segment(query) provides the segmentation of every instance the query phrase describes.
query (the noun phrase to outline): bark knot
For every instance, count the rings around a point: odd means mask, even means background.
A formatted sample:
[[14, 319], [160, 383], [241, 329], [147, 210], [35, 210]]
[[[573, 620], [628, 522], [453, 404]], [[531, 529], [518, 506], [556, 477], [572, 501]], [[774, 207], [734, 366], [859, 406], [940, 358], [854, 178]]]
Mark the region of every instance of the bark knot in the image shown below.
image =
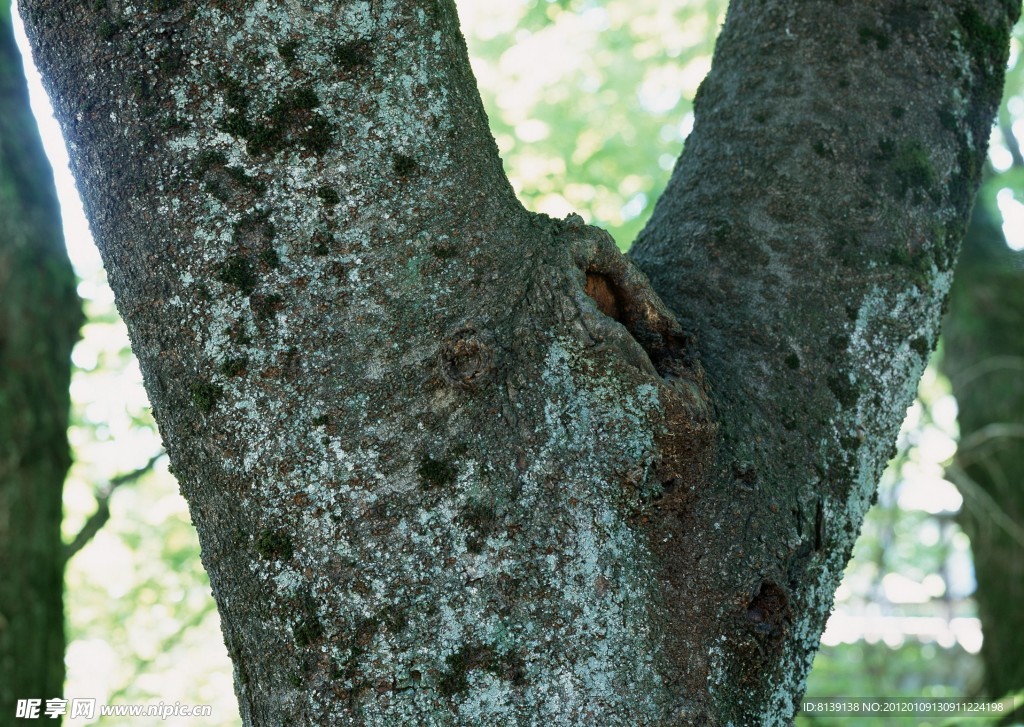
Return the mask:
[[590, 328], [595, 338], [615, 339], [622, 336], [613, 330], [624, 328], [629, 337], [644, 351], [655, 373], [668, 384], [699, 379], [699, 365], [694, 354], [695, 344], [678, 323], [674, 315], [660, 299], [643, 273], [625, 256], [621, 254], [608, 234], [596, 228], [573, 228], [575, 263], [585, 275], [583, 291], [591, 304], [604, 316], [620, 324], [621, 328], [609, 322], [592, 321]]
[[494, 354], [491, 336], [485, 331], [481, 331], [473, 326], [464, 326], [448, 336], [441, 346], [439, 357], [439, 365], [442, 376], [449, 385], [460, 388], [472, 388], [478, 386], [490, 376], [494, 369]]
[[569, 222], [565, 233], [571, 241], [575, 265], [583, 275], [581, 295], [576, 298], [583, 325], [597, 346], [615, 348], [622, 359], [644, 372], [658, 387], [663, 420], [658, 442], [661, 455], [656, 475], [662, 482], [679, 481], [691, 485], [700, 481], [713, 456], [717, 432], [708, 387], [696, 353], [696, 342], [681, 326], [672, 312], [661, 300], [644, 274], [621, 252], [606, 231]]

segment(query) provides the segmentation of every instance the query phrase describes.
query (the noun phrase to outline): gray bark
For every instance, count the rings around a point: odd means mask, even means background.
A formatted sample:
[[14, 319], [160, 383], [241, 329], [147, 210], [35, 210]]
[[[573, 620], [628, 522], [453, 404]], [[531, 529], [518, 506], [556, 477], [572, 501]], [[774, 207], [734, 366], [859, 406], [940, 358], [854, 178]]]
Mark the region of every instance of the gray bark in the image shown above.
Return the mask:
[[1001, 85], [1012, 6], [922, 7], [858, 4], [836, 14], [832, 3], [735, 3], [698, 106], [698, 128], [636, 256], [686, 330], [601, 230], [524, 212], [504, 179], [449, 1], [332, 4], [153, 1], [144, 7], [33, 0], [24, 3], [35, 49], [72, 148], [77, 178], [173, 464], [196, 523], [234, 666], [243, 720], [248, 724], [769, 724], [790, 722], [842, 567], [937, 328], [937, 320]]
[[[1020, 5], [1002, 4], [1002, 17], [992, 4], [838, 3], [734, 2], [716, 49], [715, 63], [695, 102], [697, 126], [652, 219], [631, 253], [661, 296], [696, 335], [714, 396], [721, 437], [716, 466], [700, 499], [704, 522], [734, 523], [730, 530], [696, 527], [684, 550], [703, 555], [698, 575], [689, 573], [677, 602], [692, 602], [692, 584], [714, 583], [710, 622], [694, 624], [694, 644], [716, 624], [743, 624], [739, 601], [769, 584], [780, 593], [782, 634], [767, 644], [757, 634], [763, 609], [750, 608], [751, 625], [719, 626], [725, 653], [721, 668], [734, 677], [721, 688], [726, 703], [749, 699], [752, 689], [783, 713], [802, 684], [847, 559], [938, 332], [939, 319], [977, 184], [1006, 61], [1005, 35]], [[716, 577], [721, 561], [740, 564]]]

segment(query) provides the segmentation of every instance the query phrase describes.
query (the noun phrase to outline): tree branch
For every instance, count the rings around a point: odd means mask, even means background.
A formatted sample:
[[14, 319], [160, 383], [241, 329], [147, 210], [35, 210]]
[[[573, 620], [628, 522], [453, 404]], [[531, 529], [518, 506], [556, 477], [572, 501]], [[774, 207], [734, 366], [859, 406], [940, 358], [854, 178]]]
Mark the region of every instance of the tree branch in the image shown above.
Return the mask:
[[[703, 497], [718, 523], [735, 518], [737, 483], [747, 483], [744, 557], [735, 562], [736, 592], [756, 593], [763, 582], [782, 584], [794, 621], [784, 648], [801, 651], [795, 640], [819, 633], [853, 542], [938, 333], [941, 308], [978, 182], [1006, 65], [1009, 29], [1020, 8], [972, 2], [898, 18], [879, 4], [847, 4], [838, 15], [832, 2], [732, 1], [711, 67], [695, 99], [695, 126], [667, 188], [631, 253], [661, 296], [695, 334], [724, 434], [715, 480]], [[735, 537], [723, 529], [675, 544], [699, 554], [715, 550], [710, 541]], [[777, 679], [759, 673], [749, 678], [763, 685], [775, 680], [773, 701], [793, 692], [799, 671]], [[723, 597], [722, 620], [735, 607]], [[985, 32], [999, 38], [998, 43], [982, 43]]]
[[1019, 525], [1007, 514], [996, 500], [983, 488], [961, 467], [951, 463], [945, 469], [951, 480], [958, 488], [964, 497], [972, 501], [970, 505], [975, 516], [981, 521], [991, 522], [1003, 530], [1005, 534], [1017, 543], [1020, 547], [1024, 548], [1024, 528]]
[[977, 450], [1001, 440], [1010, 439], [1024, 439], [1024, 424], [993, 422], [981, 427], [962, 439], [958, 449], [968, 461], [972, 458], [978, 456]]
[[97, 489], [96, 496], [97, 506], [95, 511], [87, 520], [79, 531], [70, 542], [65, 545], [63, 556], [65, 563], [81, 550], [96, 535], [109, 519], [109, 501], [114, 492], [123, 485], [133, 483], [152, 470], [158, 460], [165, 456], [165, 452], [161, 451], [149, 459], [147, 463], [140, 468], [113, 478], [104, 486]]
[[969, 365], [961, 371], [951, 375], [951, 381], [957, 389], [967, 389], [976, 381], [995, 372], [1024, 372], [1024, 357], [1009, 355], [997, 355], [984, 358]]

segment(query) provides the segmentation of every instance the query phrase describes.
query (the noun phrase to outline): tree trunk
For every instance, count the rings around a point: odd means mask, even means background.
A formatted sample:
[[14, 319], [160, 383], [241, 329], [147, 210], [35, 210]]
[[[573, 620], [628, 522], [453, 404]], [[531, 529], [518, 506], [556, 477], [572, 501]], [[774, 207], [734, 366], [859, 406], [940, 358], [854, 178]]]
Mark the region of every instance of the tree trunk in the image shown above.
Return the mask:
[[950, 475], [964, 494], [964, 507], [959, 521], [971, 540], [977, 580], [976, 598], [984, 636], [982, 655], [985, 670], [984, 687], [993, 699], [1024, 687], [1024, 631], [1021, 627], [1020, 605], [1024, 600], [1024, 491], [1024, 447], [1020, 446], [1024, 433], [1024, 364], [1024, 271], [1021, 253], [1010, 250], [994, 215], [979, 202], [969, 229], [950, 300], [942, 364], [951, 381], [959, 409], [960, 447]]
[[5, 721], [13, 719], [17, 699], [51, 699], [62, 695], [64, 678], [63, 557], [61, 531], [63, 483], [70, 461], [67, 437], [71, 349], [77, 338], [81, 315], [74, 277], [65, 248], [53, 178], [30, 107], [27, 87], [11, 23], [10, 2], [0, 1], [0, 574], [0, 714]]
[[377, 0], [325, 6], [153, 0], [143, 7], [34, 0], [24, 3], [34, 47], [72, 147], [76, 175], [172, 461], [196, 524], [223, 622], [245, 724], [783, 724], [790, 721], [853, 539], [930, 348], [1001, 88], [1013, 4], [891, 8], [819, 2], [735, 2], [697, 105], [697, 129], [635, 257], [686, 329], [605, 234], [572, 216], [561, 222], [523, 211], [504, 178], [449, 0]]

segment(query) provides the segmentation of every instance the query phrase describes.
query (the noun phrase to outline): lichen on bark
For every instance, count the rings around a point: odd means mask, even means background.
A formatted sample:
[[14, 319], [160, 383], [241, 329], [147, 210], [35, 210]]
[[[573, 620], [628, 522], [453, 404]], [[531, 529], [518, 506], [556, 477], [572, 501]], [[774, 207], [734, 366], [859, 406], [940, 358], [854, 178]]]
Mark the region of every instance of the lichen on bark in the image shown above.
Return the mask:
[[[907, 341], [930, 340], [981, 140], [966, 109], [990, 102], [992, 59], [974, 44], [932, 40], [1006, 25], [993, 10], [960, 19], [949, 7], [919, 12], [910, 26], [873, 7], [857, 7], [852, 26], [828, 4], [735, 3], [698, 106], [698, 122], [686, 154], [631, 263], [576, 216], [557, 221], [522, 210], [501, 170], [450, 2], [379, 0], [313, 7], [263, 0], [243, 7], [189, 2], [112, 10], [27, 0], [35, 46], [75, 153], [75, 169], [167, 446], [203, 545], [246, 723], [465, 724], [670, 724], [783, 723], [791, 718], [829, 601], [922, 358]], [[909, 91], [894, 67], [921, 72], [913, 113], [878, 116]], [[924, 114], [952, 81], [961, 85], [946, 115]]]

